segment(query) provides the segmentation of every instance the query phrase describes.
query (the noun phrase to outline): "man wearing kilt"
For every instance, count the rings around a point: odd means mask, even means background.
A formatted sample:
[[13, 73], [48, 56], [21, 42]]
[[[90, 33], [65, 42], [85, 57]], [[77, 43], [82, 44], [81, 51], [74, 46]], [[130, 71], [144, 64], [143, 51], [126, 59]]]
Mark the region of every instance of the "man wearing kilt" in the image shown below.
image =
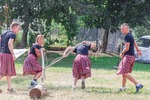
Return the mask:
[[15, 76], [16, 74], [15, 66], [14, 62], [16, 58], [15, 57], [13, 50], [14, 46], [13, 48], [13, 44], [15, 40], [16, 36], [20, 29], [20, 25], [17, 23], [13, 22], [10, 27], [10, 31], [8, 32], [5, 33], [7, 34], [2, 34], [1, 37], [1, 47], [2, 49], [0, 55], [0, 78], [1, 80], [3, 76], [7, 76], [6, 77], [8, 87], [7, 90], [8, 93], [14, 93], [15, 91], [13, 89], [11, 85], [12, 80], [12, 76]]
[[30, 84], [29, 87], [31, 87], [31, 88], [37, 85], [37, 81], [40, 77], [42, 74], [42, 67], [39, 62], [38, 59], [39, 58], [41, 57], [41, 49], [43, 53], [44, 49], [43, 47], [44, 43], [44, 36], [42, 35], [38, 35], [36, 39], [36, 43], [32, 45], [31, 49], [30, 50], [29, 54], [25, 60], [23, 66], [23, 75], [34, 75], [33, 79]]
[[124, 40], [125, 42], [125, 47], [121, 53], [120, 52], [120, 56], [122, 59], [119, 64], [118, 66], [118, 70], [117, 74], [120, 75], [122, 75], [122, 86], [119, 90], [119, 91], [123, 91], [125, 90], [126, 80], [128, 79], [133, 83], [134, 83], [136, 88], [136, 92], [140, 92], [138, 91], [143, 88], [143, 85], [138, 83], [129, 73], [133, 72], [132, 71], [133, 66], [135, 61], [134, 51], [134, 47], [135, 47], [138, 54], [140, 56], [142, 55], [141, 51], [140, 51], [136, 42], [134, 39], [133, 35], [132, 34], [129, 30], [129, 25], [126, 23], [125, 23], [121, 25], [121, 31], [125, 36]]
[[72, 74], [73, 72], [73, 84], [72, 89], [75, 90], [76, 86], [78, 80], [81, 79], [81, 88], [84, 89], [85, 87], [85, 79], [89, 77], [91, 77], [91, 73], [90, 60], [88, 56], [88, 50], [92, 49], [90, 48], [95, 48], [96, 46], [96, 44], [92, 42], [89, 43], [84, 41], [84, 42], [75, 48], [73, 47], [69, 47], [64, 51], [64, 55], [62, 56], [66, 57], [66, 55], [70, 50], [74, 49], [73, 52], [75, 52], [77, 55], [74, 60], [73, 63]]

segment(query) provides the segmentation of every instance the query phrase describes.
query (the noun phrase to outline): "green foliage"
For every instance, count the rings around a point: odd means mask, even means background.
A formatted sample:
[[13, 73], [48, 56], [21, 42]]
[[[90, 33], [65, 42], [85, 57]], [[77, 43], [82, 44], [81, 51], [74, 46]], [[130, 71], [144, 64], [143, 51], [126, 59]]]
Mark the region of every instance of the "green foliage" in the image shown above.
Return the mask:
[[136, 39], [137, 39], [142, 36], [146, 35], [150, 35], [150, 30], [143, 26], [138, 26], [134, 28], [133, 32]]
[[15, 48], [18, 48], [20, 45], [22, 37], [23, 32], [19, 32], [16, 37], [14, 44]]
[[[143, 26], [148, 28], [149, 24], [145, 21], [149, 20], [150, 12], [149, 7], [150, 9], [149, 0], [133, 0], [129, 1], [123, 0], [124, 1], [114, 0], [61, 0], [3, 0], [1, 1], [0, 2], [0, 24], [6, 23], [7, 27], [11, 19], [19, 19], [24, 23], [23, 28], [23, 33], [22, 42], [25, 43], [27, 42], [27, 34], [30, 33], [30, 29], [33, 31], [35, 31], [45, 35], [47, 37], [51, 34], [50, 31], [53, 27], [53, 25], [51, 28], [51, 23], [53, 19], [57, 24], [61, 24], [60, 27], [55, 27], [60, 29], [60, 31], [67, 36], [67, 41], [66, 39], [67, 45], [73, 44], [74, 37], [76, 36], [78, 27], [83, 27], [81, 26], [90, 27], [103, 28], [107, 31], [105, 33], [119, 29], [118, 26], [123, 23], [126, 22], [133, 28], [137, 26]], [[3, 6], [7, 4], [8, 8], [9, 9], [4, 9]], [[102, 41], [105, 43], [106, 40]], [[47, 42], [48, 46], [50, 43]], [[50, 40], [52, 39], [48, 39], [48, 41]], [[107, 47], [107, 44], [103, 44], [106, 45]], [[107, 40], [107, 35], [106, 38]]]

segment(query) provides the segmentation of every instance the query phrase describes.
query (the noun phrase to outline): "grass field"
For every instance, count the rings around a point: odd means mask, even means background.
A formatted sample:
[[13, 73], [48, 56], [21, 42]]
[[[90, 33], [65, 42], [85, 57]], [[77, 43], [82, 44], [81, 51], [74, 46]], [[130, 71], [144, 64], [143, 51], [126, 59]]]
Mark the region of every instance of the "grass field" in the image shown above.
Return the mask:
[[[80, 81], [78, 81], [77, 88], [74, 92], [71, 88], [72, 80], [72, 62], [75, 56], [74, 55], [70, 55], [70, 56], [64, 59], [52, 66], [48, 66], [50, 67], [46, 69], [46, 79], [44, 82], [45, 86], [46, 84], [47, 91], [43, 96], [41, 99], [44, 100], [144, 100], [150, 100], [150, 65], [148, 64], [135, 63], [135, 65], [132, 74], [138, 81], [144, 85], [144, 88], [139, 92], [141, 93], [135, 93], [135, 87], [131, 82], [127, 81], [127, 89], [125, 92], [119, 93], [117, 91], [119, 87], [120, 89], [121, 83], [121, 76], [117, 76], [116, 73], [117, 70], [112, 69], [112, 66], [116, 66], [118, 62], [120, 59], [116, 57], [110, 57], [106, 56], [100, 57], [91, 57], [92, 77], [87, 79], [86, 82], [86, 89], [83, 90], [79, 87], [81, 86]], [[26, 55], [22, 56], [16, 60], [16, 65], [17, 77], [16, 75], [13, 79], [12, 85], [13, 87], [17, 92], [17, 94], [8, 94], [6, 93], [6, 89], [7, 85], [4, 77], [0, 82], [0, 87], [3, 91], [4, 92], [0, 94], [0, 100], [30, 100], [28, 86], [32, 78], [32, 76], [23, 76], [22, 73], [22, 65]], [[53, 53], [49, 53], [45, 58], [46, 58], [46, 64], [48, 64], [54, 59], [61, 56], [61, 55]], [[38, 81], [41, 82], [41, 80]]]

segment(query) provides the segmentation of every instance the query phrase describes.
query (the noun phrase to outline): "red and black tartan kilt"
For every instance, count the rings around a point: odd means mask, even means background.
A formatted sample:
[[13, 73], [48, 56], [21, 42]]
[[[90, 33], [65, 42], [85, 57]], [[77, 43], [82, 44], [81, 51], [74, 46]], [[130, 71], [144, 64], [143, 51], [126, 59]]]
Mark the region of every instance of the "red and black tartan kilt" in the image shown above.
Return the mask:
[[36, 59], [36, 56], [32, 54], [29, 54], [27, 58], [25, 60], [23, 66], [23, 75], [35, 75], [40, 72], [42, 71], [42, 67], [39, 62], [38, 59], [37, 57]]
[[83, 76], [86, 78], [91, 77], [91, 72], [90, 61], [88, 55], [84, 55], [78, 54], [74, 60], [73, 65], [73, 70], [72, 68], [73, 73], [73, 77], [79, 79], [81, 79], [82, 75]]
[[135, 56], [125, 55], [120, 62], [118, 66], [118, 70], [117, 75], [122, 74], [120, 75], [127, 73], [131, 73], [134, 65], [135, 60]]
[[7, 75], [11, 76], [15, 76], [16, 74], [15, 66], [13, 58], [11, 54], [4, 53], [0, 53], [0, 75], [7, 76]]

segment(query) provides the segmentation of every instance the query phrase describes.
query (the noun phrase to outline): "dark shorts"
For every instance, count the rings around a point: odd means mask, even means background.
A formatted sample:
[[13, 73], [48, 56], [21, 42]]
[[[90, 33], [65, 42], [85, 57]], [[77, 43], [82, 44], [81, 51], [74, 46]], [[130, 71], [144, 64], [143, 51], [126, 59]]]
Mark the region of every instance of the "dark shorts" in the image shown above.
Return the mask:
[[117, 71], [118, 76], [120, 73], [121, 75], [127, 73], [131, 73], [132, 71], [133, 66], [135, 61], [135, 56], [125, 55], [120, 62], [118, 66], [118, 73]]

